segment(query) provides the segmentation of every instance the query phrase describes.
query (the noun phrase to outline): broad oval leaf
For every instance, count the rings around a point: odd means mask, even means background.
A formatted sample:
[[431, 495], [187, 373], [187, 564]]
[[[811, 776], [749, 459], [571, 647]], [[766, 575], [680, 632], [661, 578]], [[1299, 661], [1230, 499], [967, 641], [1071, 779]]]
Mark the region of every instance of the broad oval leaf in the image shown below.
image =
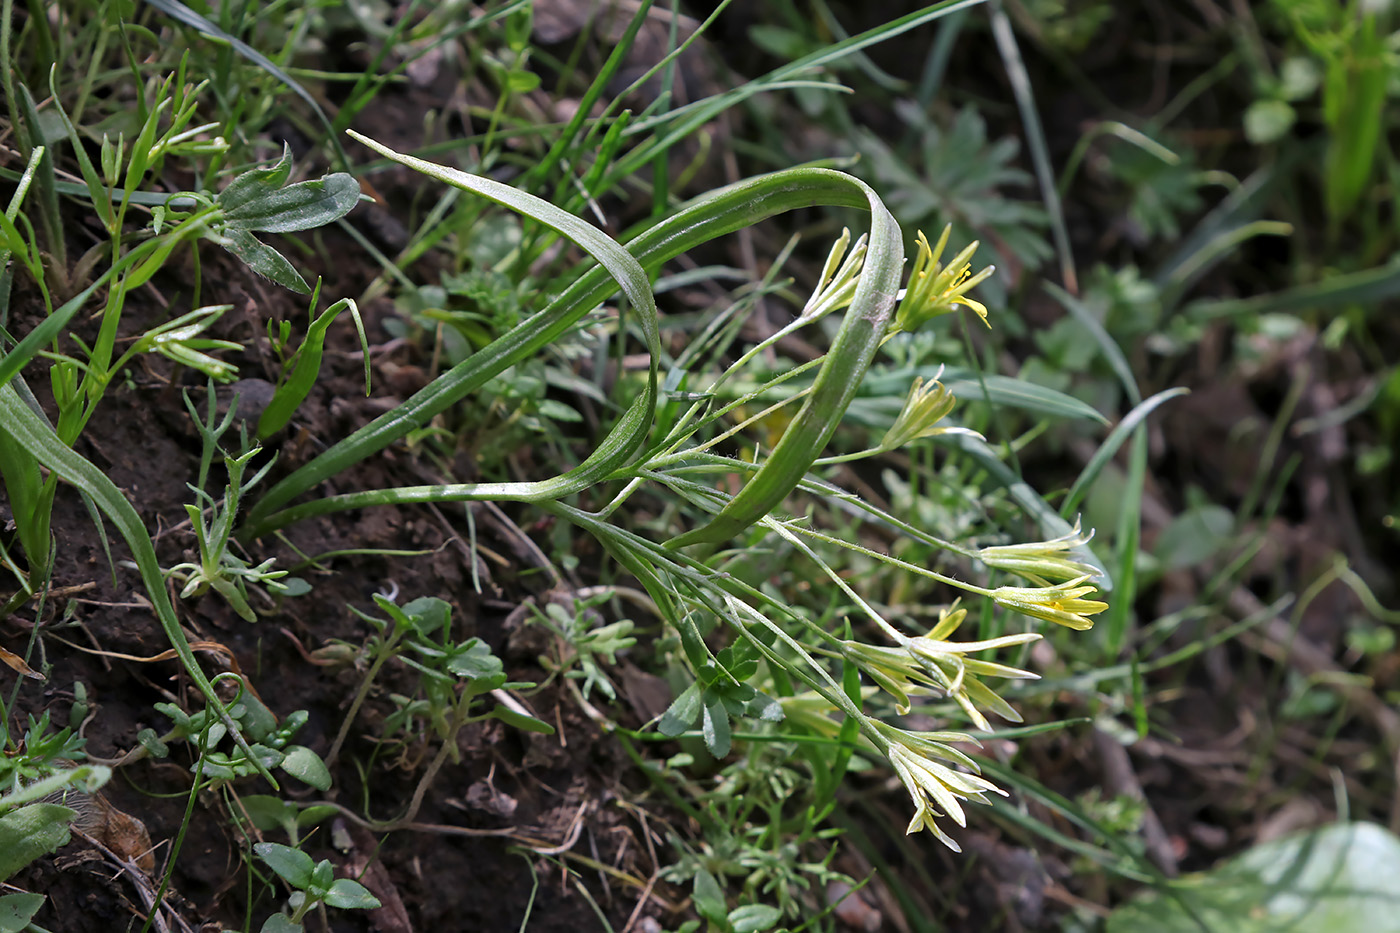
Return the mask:
[[233, 209], [224, 209], [224, 220], [231, 227], [258, 232], [283, 233], [313, 229], [333, 222], [348, 214], [360, 198], [360, 187], [353, 177], [345, 173], [334, 173], [320, 179], [301, 182], [282, 188], [271, 188]]
[[254, 845], [254, 851], [271, 869], [295, 888], [302, 891], [311, 883], [315, 864], [310, 856], [298, 849], [277, 843], [263, 842]]
[[678, 696], [663, 715], [658, 725], [658, 730], [664, 735], [672, 737], [680, 735], [691, 727], [699, 716], [702, 705], [701, 691], [699, 683], [693, 683]]
[[1202, 928], [1240, 933], [1275, 933], [1282, 930], [1387, 933], [1400, 932], [1400, 914], [1397, 910], [1396, 878], [1400, 876], [1400, 838], [1378, 825], [1367, 823], [1340, 824], [1258, 845], [1209, 872], [1175, 882], [1170, 896], [1152, 890], [1115, 911], [1108, 920], [1107, 933], [1195, 933]]
[[279, 765], [283, 771], [321, 791], [328, 791], [331, 785], [331, 776], [323, 760], [311, 749], [297, 744], [285, 748], [285, 756]]
[[782, 917], [782, 911], [773, 905], [751, 904], [739, 907], [729, 913], [728, 920], [733, 933], [761, 933], [774, 927]]
[[45, 902], [45, 895], [24, 892], [5, 895], [0, 898], [0, 933], [20, 933], [26, 929], [32, 919]]
[[52, 803], [34, 803], [5, 814], [0, 819], [0, 880], [7, 879], [35, 860], [54, 851], [69, 840], [69, 824], [76, 814], [72, 809]]
[[345, 909], [374, 909], [381, 906], [381, 902], [364, 886], [351, 879], [337, 879], [330, 885], [324, 901], [327, 906]]

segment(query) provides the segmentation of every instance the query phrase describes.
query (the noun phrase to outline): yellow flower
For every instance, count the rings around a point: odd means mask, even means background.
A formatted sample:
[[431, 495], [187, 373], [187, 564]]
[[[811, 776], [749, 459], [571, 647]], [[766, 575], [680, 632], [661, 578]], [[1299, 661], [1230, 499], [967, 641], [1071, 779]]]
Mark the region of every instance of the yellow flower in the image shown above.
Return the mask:
[[1078, 519], [1070, 532], [1048, 541], [986, 547], [979, 550], [975, 556], [990, 567], [1014, 573], [1042, 586], [1053, 580], [1061, 581], [1098, 575], [1098, 568], [1086, 563], [1070, 559], [1068, 552], [1087, 543], [1093, 536], [1092, 531], [1086, 534], [1081, 531], [1080, 524]]
[[1059, 624], [1077, 630], [1088, 630], [1094, 623], [1087, 617], [1107, 610], [1108, 604], [1098, 600], [1080, 598], [1096, 591], [1094, 585], [1083, 582], [1090, 578], [1086, 575], [1057, 585], [1038, 587], [1017, 587], [1003, 586], [991, 591], [991, 597], [999, 604], [1030, 616]]
[[[937, 838], [955, 852], [961, 851], [957, 843], [942, 830], [935, 820], [945, 815], [961, 827], [966, 826], [966, 816], [961, 801], [970, 800], [988, 804], [985, 793], [1007, 794], [993, 783], [975, 773], [977, 766], [971, 759], [946, 743], [953, 741], [968, 741], [970, 737], [954, 733], [916, 733], [903, 730], [876, 721], [876, 733], [886, 746], [885, 751], [892, 766], [911, 797], [916, 811], [906, 831], [909, 835], [924, 829], [930, 829]], [[970, 771], [959, 771], [935, 759], [958, 763]]]
[[995, 662], [965, 657], [970, 653], [1019, 645], [1038, 640], [1041, 636], [1035, 633], [1023, 633], [981, 641], [959, 642], [945, 640], [966, 616], [966, 610], [955, 607], [941, 613], [940, 621], [927, 635], [903, 640], [900, 647], [889, 648], [848, 641], [843, 642], [845, 656], [894, 698], [900, 714], [909, 712], [909, 695], [920, 695], [930, 688], [941, 692], [956, 702], [978, 729], [989, 732], [991, 726], [981, 709], [988, 710], [1011, 722], [1021, 722], [1021, 717], [1011, 705], [982, 682], [982, 677], [1000, 677], [1010, 679], [1036, 679], [1038, 675]]
[[917, 235], [918, 250], [907, 289], [895, 315], [894, 331], [912, 332], [935, 317], [952, 312], [960, 305], [970, 308], [990, 327], [986, 307], [965, 294], [993, 273], [995, 268], [991, 266], [972, 274], [970, 260], [979, 244], [976, 240], [960, 252], [944, 268], [939, 262], [951, 232], [951, 224], [946, 226], [935, 246], [931, 248], [922, 230]]
[[800, 314], [799, 319], [804, 322], [809, 322], [849, 305], [854, 296], [867, 250], [867, 239], [864, 234], [858, 238], [849, 256], [844, 256], [851, 241], [850, 229], [843, 227], [843, 232], [831, 249], [820, 277], [818, 286]]
[[953, 409], [956, 399], [938, 379], [942, 371], [940, 366], [939, 374], [926, 386], [922, 377], [916, 377], [900, 413], [891, 427], [882, 438], [878, 450], [883, 451], [892, 451], [916, 440], [942, 434], [966, 434], [981, 438], [977, 432], [961, 427], [938, 427], [938, 423]]

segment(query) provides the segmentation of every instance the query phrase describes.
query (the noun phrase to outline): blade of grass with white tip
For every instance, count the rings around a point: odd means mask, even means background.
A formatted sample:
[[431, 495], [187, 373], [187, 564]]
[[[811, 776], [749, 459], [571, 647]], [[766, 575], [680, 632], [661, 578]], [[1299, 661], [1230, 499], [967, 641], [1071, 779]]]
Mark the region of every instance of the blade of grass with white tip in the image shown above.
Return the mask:
[[1093, 482], [1134, 430], [1158, 407], [1171, 399], [1189, 394], [1190, 390], [1184, 387], [1176, 387], [1158, 393], [1140, 403], [1111, 431], [1072, 485], [1060, 510], [1061, 516], [1067, 519], [1075, 512], [1087, 491], [1088, 485]]
[[[255, 537], [302, 517], [336, 510], [313, 502], [278, 514], [286, 503], [429, 422], [431, 418], [508, 368], [544, 348], [617, 288], [607, 268], [596, 265], [583, 271], [549, 306], [443, 374], [396, 409], [377, 418], [280, 481], [252, 507], [241, 535]], [[625, 247], [644, 268], [653, 269], [694, 247], [784, 211], [819, 205], [868, 209], [869, 203], [858, 183], [849, 176], [826, 169], [804, 168], [784, 171], [740, 182], [707, 194], [639, 233]]]

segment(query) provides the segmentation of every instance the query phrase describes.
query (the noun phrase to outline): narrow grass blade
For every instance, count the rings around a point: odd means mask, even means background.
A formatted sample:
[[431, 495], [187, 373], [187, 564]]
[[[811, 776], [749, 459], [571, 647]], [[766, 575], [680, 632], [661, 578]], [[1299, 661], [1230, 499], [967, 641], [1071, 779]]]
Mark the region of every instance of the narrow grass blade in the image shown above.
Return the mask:
[[867, 198], [872, 217], [872, 229], [865, 263], [855, 294], [807, 399], [757, 473], [709, 524], [670, 540], [673, 547], [726, 541], [762, 518], [792, 492], [818, 457], [841, 420], [890, 324], [903, 264], [901, 228], [871, 188], [854, 179], [850, 179]]
[[587, 119], [593, 111], [593, 107], [625, 60], [654, 0], [641, 0], [632, 19], [624, 33], [614, 45], [611, 53], [599, 70], [598, 74], [582, 96], [571, 120], [558, 135], [548, 151], [538, 164], [530, 170], [524, 187], [532, 187], [542, 179], [546, 178], [570, 149]]
[[[67, 271], [67, 255], [62, 222], [59, 211], [53, 155], [50, 151], [48, 159], [39, 159], [32, 169], [37, 170], [36, 181], [36, 194], [38, 199], [40, 219], [45, 233], [45, 243], [54, 257], [54, 265], [59, 269]], [[18, 83], [18, 90], [24, 123], [31, 127], [34, 135], [38, 137], [40, 122], [31, 91], [22, 83]], [[44, 148], [36, 145], [35, 150]]]
[[[1086, 402], [1062, 392], [1012, 377], [993, 375], [979, 377], [969, 369], [948, 367], [943, 371], [942, 384], [961, 401], [984, 400], [997, 407], [1009, 407], [1057, 418], [1092, 420], [1108, 426], [1109, 420]], [[865, 416], [866, 421], [875, 421], [870, 415], [883, 414], [880, 425], [886, 428], [902, 407], [909, 383], [917, 376], [931, 381], [937, 374], [937, 367], [916, 368], [904, 367], [869, 374], [862, 386], [860, 396], [850, 406], [851, 417]]]
[[1058, 301], [1089, 334], [1100, 348], [1131, 402], [1136, 405], [1143, 400], [1131, 367], [1118, 344], [1095, 317], [1078, 299], [1062, 288], [1047, 282], [1045, 286], [1048, 293]]
[[1066, 519], [1076, 511], [1089, 487], [1127, 439], [1155, 409], [1170, 399], [1189, 394], [1189, 388], [1177, 387], [1158, 393], [1138, 404], [1113, 430], [1100, 446], [1071, 487], [1059, 512]]
[[[719, 114], [747, 98], [770, 89], [772, 85], [821, 68], [863, 49], [955, 12], [977, 5], [986, 0], [944, 0], [842, 41], [828, 45], [743, 86], [697, 103], [687, 108], [676, 108], [663, 118], [672, 122], [664, 133], [641, 145], [617, 161], [608, 173], [600, 190], [608, 190], [621, 180], [635, 173], [659, 150], [668, 148], [692, 133]], [[629, 131], [634, 134], [650, 130], [654, 124], [639, 120]]]
[[1385, 265], [1355, 273], [1335, 276], [1319, 282], [1245, 299], [1203, 300], [1187, 305], [1182, 311], [1193, 321], [1205, 321], [1283, 313], [1336, 310], [1352, 304], [1373, 305], [1400, 295], [1400, 259], [1395, 259]]
[[1114, 546], [1117, 558], [1117, 572], [1118, 594], [1105, 616], [1105, 641], [1104, 660], [1109, 661], [1118, 659], [1126, 641], [1136, 595], [1136, 570], [1139, 556], [1142, 524], [1141, 520], [1142, 500], [1147, 464], [1147, 439], [1145, 431], [1140, 427], [1132, 433], [1132, 444], [1123, 496], [1119, 503], [1118, 526], [1115, 531]]
[[1078, 293], [1077, 275], [1061, 202], [1050, 160], [1048, 145], [1039, 118], [1029, 75], [1026, 69], [1009, 19], [1000, 0], [991, 0], [988, 10], [994, 38], [1018, 105], [1032, 162], [1043, 201], [1050, 220], [1052, 236], [1058, 256], [1062, 280], [1069, 293]]
[[[977, 438], [966, 435], [944, 435], [938, 441], [958, 448], [968, 455], [997, 482], [1003, 485], [1012, 498], [1040, 527], [1047, 540], [1074, 532], [1072, 526], [1010, 468], [997, 455], [989, 445]], [[1099, 574], [1094, 584], [1102, 591], [1109, 592], [1114, 588], [1114, 582], [1100, 560], [1086, 544], [1069, 552], [1077, 559], [1095, 567]]]

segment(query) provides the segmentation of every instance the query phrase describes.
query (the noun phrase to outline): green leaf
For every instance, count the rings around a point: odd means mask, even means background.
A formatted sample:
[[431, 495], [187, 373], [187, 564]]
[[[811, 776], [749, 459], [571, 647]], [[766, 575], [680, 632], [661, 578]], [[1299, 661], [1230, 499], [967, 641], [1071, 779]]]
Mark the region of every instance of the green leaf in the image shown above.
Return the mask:
[[1266, 145], [1277, 141], [1284, 137], [1296, 122], [1296, 113], [1290, 104], [1282, 100], [1265, 99], [1256, 101], [1248, 107], [1244, 114], [1243, 121], [1245, 135], [1249, 142], [1255, 145]]
[[1393, 259], [1384, 265], [1353, 273], [1329, 276], [1322, 280], [1277, 292], [1240, 299], [1209, 299], [1193, 302], [1184, 309], [1185, 316], [1193, 322], [1205, 322], [1227, 318], [1256, 318], [1267, 314], [1286, 313], [1304, 313], [1315, 314], [1342, 309], [1354, 305], [1374, 305], [1400, 295], [1400, 259]]
[[773, 698], [759, 692], [744, 704], [744, 714], [757, 719], [768, 722], [780, 722], [785, 718], [781, 705]]
[[[971, 370], [948, 367], [941, 380], [946, 388], [961, 401], [985, 400], [996, 407], [1010, 407], [1060, 418], [1093, 420], [1106, 424], [1108, 420], [1089, 404], [1065, 393], [1018, 378], [991, 374], [980, 377]], [[906, 367], [869, 375], [861, 388], [861, 396], [854, 401], [849, 410], [851, 416], [875, 427], [887, 428], [899, 414], [910, 382], [918, 375], [928, 381], [936, 375], [937, 369]]]
[[[309, 394], [319, 373], [325, 339], [329, 326], [344, 309], [349, 308], [360, 325], [358, 308], [353, 300], [346, 298], [332, 304], [313, 321], [296, 353], [292, 362], [293, 370], [277, 388], [273, 398], [259, 419], [257, 431], [259, 439], [265, 439], [284, 427]], [[280, 595], [302, 595], [311, 588], [303, 582], [300, 592], [284, 592]], [[302, 582], [294, 580], [283, 581], [284, 590], [291, 591], [293, 583]]]
[[771, 905], [752, 904], [739, 907], [728, 914], [728, 921], [734, 933], [760, 933], [773, 927], [781, 919], [782, 913], [780, 909]]
[[658, 730], [664, 735], [673, 737], [681, 734], [690, 728], [699, 716], [702, 708], [701, 689], [699, 683], [693, 683], [678, 696], [663, 715], [658, 725]]
[[549, 735], [556, 733], [554, 727], [549, 724], [529, 715], [519, 713], [499, 704], [491, 712], [491, 717], [517, 728], [534, 733]]
[[283, 188], [265, 189], [235, 207], [224, 206], [224, 220], [231, 227], [244, 230], [274, 233], [284, 233], [312, 229], [334, 222], [347, 214], [359, 200], [360, 187], [353, 177], [344, 173], [336, 173], [319, 179], [300, 182]]
[[1071, 488], [1061, 509], [1061, 515], [1067, 517], [1077, 509], [1090, 484], [1096, 479], [1118, 450], [1153, 410], [1170, 399], [1188, 394], [1189, 390], [1183, 387], [1176, 387], [1158, 393], [1137, 405], [1114, 429], [1096, 451]]
[[329, 859], [323, 859], [314, 866], [311, 875], [311, 880], [306, 893], [318, 899], [323, 899], [326, 892], [328, 892], [334, 881], [334, 868]]
[[1280, 931], [1366, 931], [1370, 933], [1397, 933], [1400, 929], [1395, 879], [1400, 876], [1400, 839], [1378, 825], [1367, 823], [1342, 823], [1256, 846], [1208, 872], [1173, 882], [1169, 893], [1150, 891], [1115, 911], [1108, 920], [1107, 933], [1195, 933], [1202, 929], [1249, 933], [1276, 933]]
[[297, 808], [291, 803], [280, 798], [268, 795], [248, 795], [240, 798], [241, 811], [235, 810], [235, 814], [240, 812], [245, 813], [254, 826], [262, 832], [270, 832], [284, 828], [287, 823], [295, 823], [298, 813]]
[[316, 864], [310, 856], [298, 849], [277, 843], [263, 842], [254, 845], [254, 851], [272, 870], [298, 890], [305, 890], [311, 883]]
[[282, 770], [321, 791], [328, 791], [332, 783], [330, 773], [319, 755], [307, 747], [292, 744], [285, 749], [285, 756], [280, 764]]
[[402, 613], [409, 620], [417, 634], [423, 638], [431, 637], [450, 624], [451, 604], [437, 597], [419, 597], [402, 606]]
[[280, 913], [273, 913], [264, 923], [260, 929], [260, 933], [304, 933], [304, 927], [299, 923], [292, 921], [287, 915]]
[[1046, 283], [1046, 291], [1064, 306], [1098, 346], [1123, 387], [1129, 399], [1135, 404], [1141, 401], [1141, 394], [1131, 367], [1121, 348], [1094, 314], [1077, 298], [1053, 283]]
[[253, 236], [247, 230], [230, 228], [216, 242], [239, 258], [256, 273], [284, 287], [305, 295], [311, 291], [310, 287], [285, 257]]
[[44, 895], [32, 893], [17, 893], [0, 896], [0, 933], [22, 933], [46, 900]]
[[706, 747], [718, 760], [727, 756], [731, 748], [731, 732], [729, 714], [724, 704], [722, 695], [717, 691], [706, 690], [705, 693], [702, 714], [701, 730]]
[[[277, 718], [251, 691], [246, 691], [230, 711], [239, 722], [245, 735], [253, 742], [261, 742], [277, 729]], [[242, 715], [237, 714], [238, 707], [242, 707]]]
[[[311, 584], [301, 577], [288, 577], [268, 583], [268, 588], [274, 591], [277, 596], [293, 598], [306, 595], [312, 591]], [[260, 431], [259, 437], [263, 436]]]
[[449, 655], [446, 667], [452, 673], [472, 681], [486, 681], [504, 677], [502, 662], [491, 651], [489, 646], [476, 637], [463, 645], [459, 646]]
[[1165, 570], [1177, 570], [1195, 566], [1205, 561], [1227, 544], [1234, 525], [1234, 514], [1220, 505], [1206, 504], [1190, 509], [1175, 517], [1159, 535], [1154, 552]]
[[335, 815], [340, 812], [337, 807], [327, 804], [309, 806], [299, 811], [296, 820], [297, 827], [303, 829], [317, 824]]
[[713, 875], [702, 867], [697, 873], [694, 880], [692, 896], [696, 910], [701, 916], [715, 923], [724, 923], [727, 919], [727, 907], [723, 891]]
[[1009, 407], [1060, 418], [1094, 420], [1107, 425], [1108, 419], [1087, 403], [1065, 393], [1018, 378], [996, 375], [986, 375], [979, 380], [975, 377], [944, 380], [944, 386], [960, 400], [986, 400], [994, 406]]
[[871, 231], [864, 265], [852, 300], [806, 399], [762, 465], [741, 489], [707, 524], [672, 539], [667, 546], [674, 548], [727, 541], [765, 517], [796, 488], [821, 453], [851, 403], [875, 353], [888, 330], [893, 313], [903, 264], [903, 245], [900, 227], [873, 189], [853, 178], [848, 179], [849, 186], [865, 198], [871, 217]]
[[688, 660], [698, 676], [705, 678], [706, 683], [711, 682], [709, 678], [713, 676], [714, 664], [713, 656], [704, 642], [698, 626], [699, 613], [692, 611], [682, 617], [677, 627], [682, 643], [683, 650]]
[[248, 207], [268, 192], [281, 188], [290, 176], [292, 165], [290, 147], [284, 142], [284, 151], [279, 160], [271, 165], [260, 166], [246, 171], [234, 178], [215, 199], [227, 215]]
[[32, 862], [64, 845], [70, 839], [69, 824], [76, 814], [69, 808], [49, 803], [34, 803], [5, 814], [0, 819], [0, 881], [6, 880]]
[[381, 902], [362, 885], [352, 879], [337, 879], [330, 886], [323, 901], [330, 907], [349, 909], [374, 909], [381, 906]]

